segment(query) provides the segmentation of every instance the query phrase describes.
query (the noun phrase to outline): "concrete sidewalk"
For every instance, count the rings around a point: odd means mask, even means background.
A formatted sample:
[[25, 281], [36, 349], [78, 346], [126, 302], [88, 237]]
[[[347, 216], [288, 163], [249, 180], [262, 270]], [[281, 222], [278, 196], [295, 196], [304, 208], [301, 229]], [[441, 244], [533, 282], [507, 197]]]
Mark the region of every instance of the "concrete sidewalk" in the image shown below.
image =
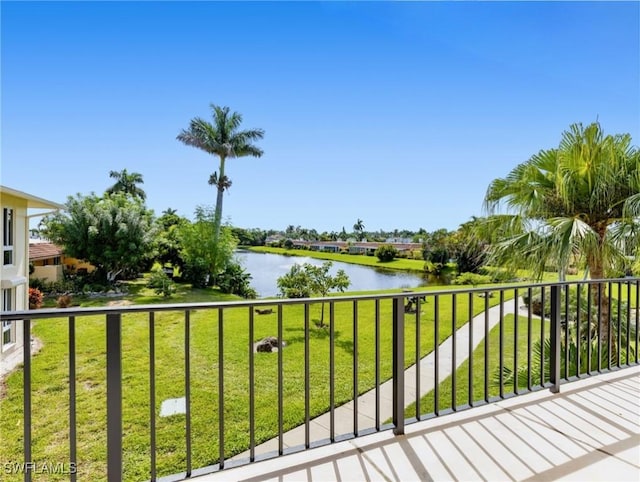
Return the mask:
[[[358, 431], [375, 427], [376, 391], [373, 389], [359, 396], [357, 401], [358, 419]], [[335, 436], [353, 433], [354, 402], [351, 401], [334, 409], [335, 425]], [[435, 385], [434, 380], [435, 352], [432, 352], [420, 360], [420, 376], [419, 389], [421, 397], [432, 391]], [[439, 347], [439, 382], [443, 381], [452, 374], [453, 342], [450, 336]], [[455, 368], [459, 367], [469, 356], [469, 322], [455, 331], [456, 349]], [[328, 439], [330, 435], [330, 413], [328, 412], [311, 420], [309, 425], [310, 441]], [[393, 381], [390, 380], [380, 385], [380, 424], [392, 417]], [[405, 370], [405, 402], [407, 406], [416, 401], [416, 364]], [[304, 445], [305, 441], [305, 426], [301, 425], [283, 434], [283, 446], [287, 448]], [[473, 348], [478, 346], [485, 336], [485, 311], [473, 318], [472, 325], [472, 336]], [[255, 447], [255, 454], [259, 455], [278, 450], [278, 439], [274, 438]], [[488, 309], [488, 321], [489, 331], [500, 322], [500, 304]], [[514, 313], [516, 302], [508, 299], [503, 305], [503, 316]], [[245, 451], [230, 460], [245, 459], [249, 457], [249, 452]], [[522, 311], [522, 300], [518, 299], [518, 305]], [[526, 310], [520, 312], [526, 315]]]

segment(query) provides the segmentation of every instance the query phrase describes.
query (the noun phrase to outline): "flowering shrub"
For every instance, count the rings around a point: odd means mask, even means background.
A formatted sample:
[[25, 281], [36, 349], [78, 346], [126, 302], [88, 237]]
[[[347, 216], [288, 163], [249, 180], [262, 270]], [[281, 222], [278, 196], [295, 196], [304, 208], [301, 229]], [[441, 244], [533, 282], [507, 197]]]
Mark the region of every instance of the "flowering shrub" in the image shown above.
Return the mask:
[[41, 307], [43, 302], [43, 293], [39, 289], [35, 288], [29, 288], [29, 296], [28, 294], [29, 302], [29, 309], [37, 309]]

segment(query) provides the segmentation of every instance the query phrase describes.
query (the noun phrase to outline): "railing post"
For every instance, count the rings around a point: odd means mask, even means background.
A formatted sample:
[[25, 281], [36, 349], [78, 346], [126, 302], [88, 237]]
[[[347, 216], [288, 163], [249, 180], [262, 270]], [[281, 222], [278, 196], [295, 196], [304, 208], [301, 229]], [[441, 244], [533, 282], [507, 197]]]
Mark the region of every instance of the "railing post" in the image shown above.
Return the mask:
[[109, 482], [120, 482], [122, 478], [122, 387], [121, 330], [121, 313], [106, 314], [107, 382], [107, 474]]
[[393, 346], [392, 352], [393, 362], [393, 413], [394, 435], [400, 435], [404, 434], [404, 391], [405, 387], [404, 378], [404, 312], [403, 297], [393, 297], [393, 336], [392, 340]]
[[550, 342], [551, 342], [550, 365], [550, 381], [552, 385], [550, 389], [551, 393], [558, 393], [560, 389], [561, 355], [561, 307], [560, 303], [562, 286], [558, 285], [553, 285], [551, 289]]

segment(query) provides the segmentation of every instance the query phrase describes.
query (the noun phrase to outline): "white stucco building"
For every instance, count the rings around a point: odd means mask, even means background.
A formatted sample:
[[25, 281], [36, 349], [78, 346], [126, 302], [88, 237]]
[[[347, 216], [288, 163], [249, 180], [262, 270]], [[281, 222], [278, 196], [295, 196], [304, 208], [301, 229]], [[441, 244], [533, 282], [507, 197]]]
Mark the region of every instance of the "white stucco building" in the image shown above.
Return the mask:
[[[13, 189], [0, 185], [0, 210], [2, 214], [2, 223], [0, 227], [0, 237], [2, 241], [2, 263], [0, 267], [0, 302], [2, 311], [16, 311], [28, 309], [29, 241], [29, 218], [42, 215], [53, 210], [64, 209], [62, 205]], [[0, 342], [0, 363], [4, 366], [8, 358], [20, 355], [23, 343], [22, 325], [19, 321], [3, 321], [1, 325]]]

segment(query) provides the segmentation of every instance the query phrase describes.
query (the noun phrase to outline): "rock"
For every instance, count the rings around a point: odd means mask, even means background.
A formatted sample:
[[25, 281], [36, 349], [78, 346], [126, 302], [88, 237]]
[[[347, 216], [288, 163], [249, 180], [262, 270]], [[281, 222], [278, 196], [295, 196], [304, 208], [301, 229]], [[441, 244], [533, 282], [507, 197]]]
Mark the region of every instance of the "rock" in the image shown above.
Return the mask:
[[[274, 337], [268, 337], [263, 339], [256, 343], [255, 348], [255, 352], [269, 352], [278, 351], [279, 345], [278, 339]], [[282, 346], [286, 345], [283, 341]]]

